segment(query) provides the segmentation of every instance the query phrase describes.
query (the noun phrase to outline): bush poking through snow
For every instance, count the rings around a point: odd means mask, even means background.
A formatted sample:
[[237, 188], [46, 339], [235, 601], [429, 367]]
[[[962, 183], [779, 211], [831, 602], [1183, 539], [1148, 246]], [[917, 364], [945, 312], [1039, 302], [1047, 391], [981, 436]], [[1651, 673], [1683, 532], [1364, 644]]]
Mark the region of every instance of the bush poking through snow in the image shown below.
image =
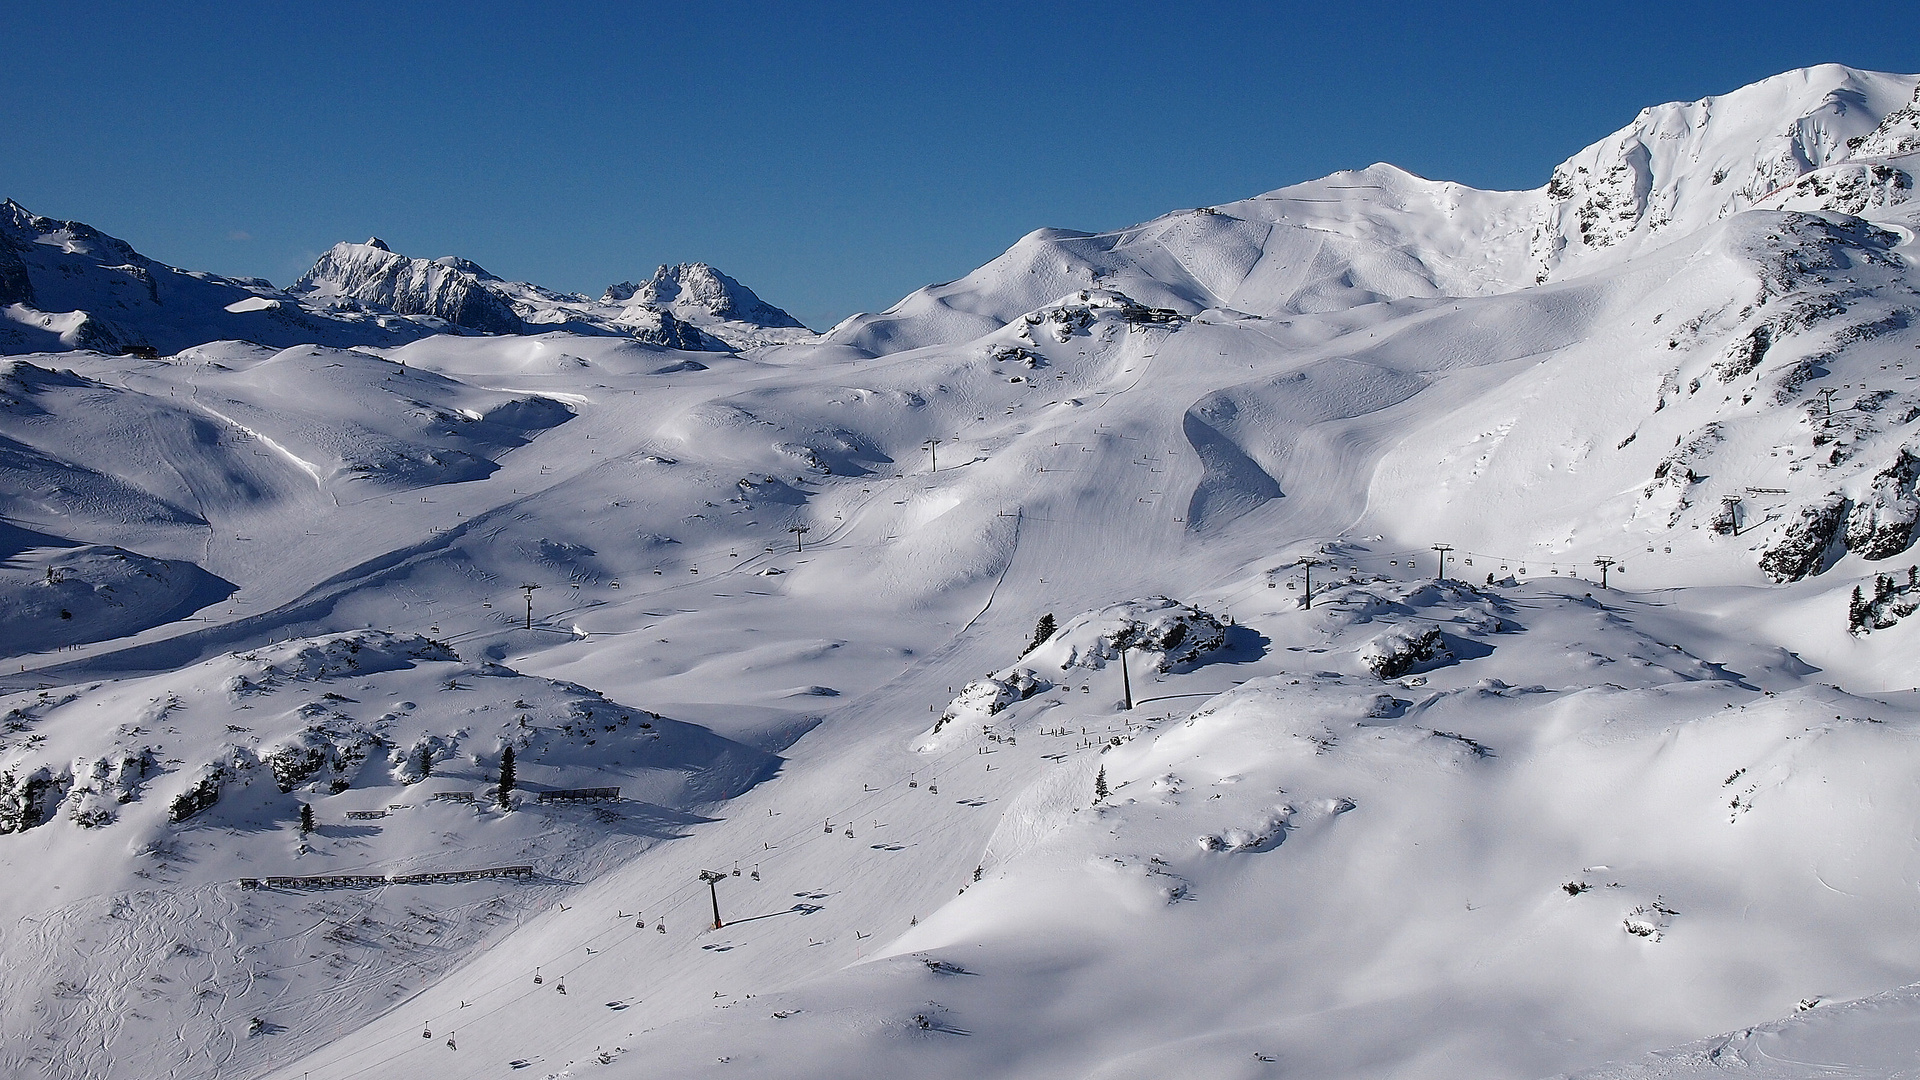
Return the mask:
[[1623, 918], [1623, 929], [1629, 934], [1655, 942], [1661, 941], [1673, 918], [1679, 912], [1664, 905], [1663, 900], [1657, 897], [1651, 904], [1637, 906]]
[[1360, 650], [1359, 660], [1376, 678], [1391, 679], [1408, 673], [1424, 665], [1446, 661], [1452, 658], [1445, 646], [1443, 636], [1438, 627], [1428, 627], [1423, 630], [1396, 626], [1376, 637]]
[[1007, 673], [970, 684], [953, 700], [933, 727], [936, 734], [948, 724], [957, 719], [983, 720], [997, 714], [1016, 701], [1024, 700], [1050, 687], [1050, 683], [1039, 680], [1031, 669], [1017, 668]]
[[57, 791], [59, 787], [51, 770], [44, 765], [17, 779], [12, 771], [0, 773], [0, 834], [25, 831], [43, 823], [48, 818], [48, 795]]

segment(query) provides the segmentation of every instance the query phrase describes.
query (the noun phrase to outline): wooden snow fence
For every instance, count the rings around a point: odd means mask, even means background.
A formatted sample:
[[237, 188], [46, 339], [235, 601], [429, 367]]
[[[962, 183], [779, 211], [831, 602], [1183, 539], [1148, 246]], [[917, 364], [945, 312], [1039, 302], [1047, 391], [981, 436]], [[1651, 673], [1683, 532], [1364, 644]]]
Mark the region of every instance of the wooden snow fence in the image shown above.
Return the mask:
[[601, 801], [620, 801], [620, 791], [619, 787], [599, 787], [595, 788], [565, 789], [536, 792], [538, 803]]
[[506, 878], [525, 881], [533, 878], [534, 868], [528, 864], [442, 872], [388, 875], [354, 874], [303, 876], [281, 876], [239, 879], [239, 885], [246, 889], [322, 889], [375, 887], [396, 884], [454, 883], [492, 878]]

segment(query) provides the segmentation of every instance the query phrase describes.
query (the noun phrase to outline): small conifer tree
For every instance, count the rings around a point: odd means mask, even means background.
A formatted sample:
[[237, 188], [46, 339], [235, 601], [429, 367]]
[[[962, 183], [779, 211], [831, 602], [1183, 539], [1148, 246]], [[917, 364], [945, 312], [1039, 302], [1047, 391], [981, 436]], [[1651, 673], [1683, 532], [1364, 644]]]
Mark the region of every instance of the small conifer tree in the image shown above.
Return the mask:
[[1036, 625], [1032, 641], [1023, 655], [1030, 653], [1046, 642], [1057, 631], [1057, 625], [1053, 613], [1049, 612], [1042, 615]]
[[1848, 628], [1849, 632], [1858, 632], [1864, 628], [1868, 610], [1868, 605], [1860, 587], [1856, 585], [1853, 589], [1849, 605]]
[[310, 805], [302, 802], [299, 817], [299, 824], [300, 832], [304, 836], [312, 832], [316, 828], [314, 813]]
[[1097, 774], [1094, 785], [1094, 798], [1096, 804], [1108, 798], [1110, 794], [1105, 773], [1104, 765], [1102, 765]]
[[504, 809], [508, 807], [511, 793], [515, 785], [514, 749], [509, 745], [504, 749], [501, 760], [497, 796], [498, 805]]
[[422, 746], [420, 752], [419, 769], [422, 779], [431, 778], [433, 765], [431, 747]]

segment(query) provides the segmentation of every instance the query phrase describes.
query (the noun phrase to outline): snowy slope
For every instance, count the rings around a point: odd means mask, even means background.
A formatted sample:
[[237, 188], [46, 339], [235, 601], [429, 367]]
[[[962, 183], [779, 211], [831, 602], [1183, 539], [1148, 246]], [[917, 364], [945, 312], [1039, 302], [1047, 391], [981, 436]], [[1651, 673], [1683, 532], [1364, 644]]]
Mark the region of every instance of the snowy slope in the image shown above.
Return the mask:
[[[615, 326], [636, 306], [714, 333], [758, 300], [710, 267], [675, 267], [591, 303], [356, 244], [303, 304], [347, 306], [347, 277], [428, 297], [495, 289], [531, 333], [432, 336], [360, 347], [210, 343], [155, 361], [80, 349], [12, 357], [0, 384], [8, 664], [0, 689], [0, 862], [23, 884], [1, 891], [0, 1073], [59, 1076], [1490, 1077], [1702, 1075], [1737, 1059], [1764, 1077], [1900, 1074], [1920, 956], [1911, 820], [1920, 812], [1920, 713], [1911, 699], [1920, 460], [1910, 175], [1913, 78], [1820, 67], [1642, 118], [1585, 153], [1582, 194], [1479, 192], [1379, 165], [1102, 235], [1036, 232], [983, 269], [811, 338], [735, 352], [672, 349]], [[1635, 141], [1647, 150], [1647, 207], [1609, 220], [1608, 244], [1571, 240]], [[409, 875], [528, 864], [532, 877], [432, 880]], [[512, 744], [521, 788], [510, 811], [489, 796]], [[540, 802], [539, 791], [610, 786], [618, 802]]]

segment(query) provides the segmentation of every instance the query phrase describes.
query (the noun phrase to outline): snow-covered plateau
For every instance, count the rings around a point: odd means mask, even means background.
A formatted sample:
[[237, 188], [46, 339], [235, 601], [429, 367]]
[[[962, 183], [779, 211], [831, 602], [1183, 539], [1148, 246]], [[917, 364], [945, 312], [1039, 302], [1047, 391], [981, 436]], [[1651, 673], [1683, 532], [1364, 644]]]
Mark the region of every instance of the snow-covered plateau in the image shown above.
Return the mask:
[[1652, 107], [1524, 192], [1484, 192], [1378, 165], [1101, 234], [1038, 230], [974, 272], [816, 334], [712, 266], [683, 263], [589, 299], [368, 243], [340, 243], [291, 287], [169, 268], [80, 223], [0, 212], [0, 1075], [435, 1080], [476, 1077], [1405, 1078], [1452, 1080], [1913, 1077], [1920, 1061], [1920, 549], [1920, 78], [1826, 66], [1790, 72], [1716, 98]]

